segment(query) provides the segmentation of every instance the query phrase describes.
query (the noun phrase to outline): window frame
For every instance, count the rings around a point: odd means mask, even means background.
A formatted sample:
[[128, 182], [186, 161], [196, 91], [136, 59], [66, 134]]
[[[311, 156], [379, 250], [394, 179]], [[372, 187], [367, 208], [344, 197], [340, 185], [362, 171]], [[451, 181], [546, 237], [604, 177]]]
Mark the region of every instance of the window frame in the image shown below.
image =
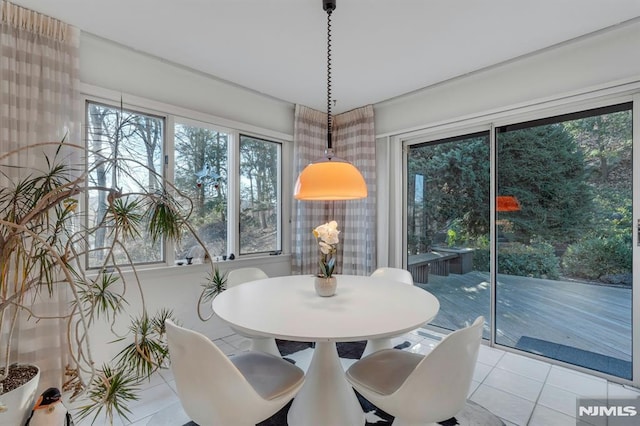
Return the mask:
[[[112, 109], [125, 111], [129, 113], [143, 115], [161, 120], [163, 124], [163, 132], [161, 144], [161, 169], [160, 173], [163, 180], [167, 179], [166, 157], [167, 151], [167, 137], [168, 119], [167, 115], [153, 110], [127, 105], [121, 102], [119, 104], [108, 100], [97, 98], [84, 96], [82, 100], [83, 131], [82, 136], [83, 140], [82, 143], [87, 153], [84, 159], [84, 167], [86, 172], [89, 167], [89, 150], [88, 146], [90, 126], [88, 122], [89, 120], [89, 105], [93, 104]], [[161, 260], [157, 261], [147, 261], [134, 263], [135, 267], [151, 267], [168, 263], [167, 257], [169, 253], [167, 243], [164, 239], [161, 243], [160, 256]], [[102, 266], [90, 266], [90, 254], [88, 251], [84, 256], [84, 266], [86, 270], [99, 270]], [[87, 212], [89, 201], [89, 193], [85, 192], [82, 198], [81, 203], [82, 212]], [[88, 225], [88, 215], [84, 215], [83, 222], [84, 227]], [[127, 264], [117, 266], [127, 268]]]
[[[491, 200], [495, 199], [495, 164], [496, 130], [500, 128], [553, 120], [557, 117], [581, 116], [595, 110], [610, 108], [614, 110], [622, 105], [632, 104], [633, 140], [634, 148], [638, 145], [640, 130], [640, 91], [636, 85], [612, 90], [604, 89], [507, 107], [471, 116], [456, 117], [429, 125], [425, 125], [420, 129], [412, 129], [387, 136], [390, 144], [390, 173], [398, 172], [402, 177], [401, 182], [402, 196], [389, 197], [397, 201], [396, 212], [391, 207], [390, 215], [396, 215], [402, 222], [403, 232], [399, 235], [389, 235], [389, 239], [400, 249], [402, 257], [399, 261], [406, 267], [406, 203], [407, 155], [410, 146], [450, 137], [457, 137], [480, 130], [489, 130], [491, 150]], [[547, 358], [526, 354], [533, 359], [540, 359], [552, 364], [564, 366], [596, 376], [603, 377], [614, 382], [637, 386], [640, 382], [640, 326], [633, 322], [632, 338], [633, 379], [629, 380]], [[640, 292], [636, 287], [640, 272], [638, 250], [640, 234], [636, 228], [633, 233], [633, 273], [632, 318], [636, 318], [640, 309]], [[633, 183], [640, 182], [640, 150], [633, 149]], [[506, 351], [520, 353], [516, 350], [496, 343], [496, 329], [493, 325], [489, 345]], [[640, 203], [634, 202], [633, 209], [633, 223], [637, 228], [640, 223]], [[495, 316], [495, 288], [492, 288], [491, 317], [493, 323]], [[495, 235], [495, 208], [491, 207], [491, 235]], [[634, 201], [640, 199], [640, 185], [634, 185], [633, 192]], [[491, 264], [494, 265], [496, 253], [493, 240], [491, 254]], [[494, 279], [491, 286], [495, 286]]]
[[240, 153], [239, 148], [243, 137], [251, 138], [271, 143], [275, 143], [279, 146], [278, 155], [278, 162], [280, 166], [277, 171], [278, 186], [277, 191], [277, 216], [276, 223], [279, 225], [276, 233], [276, 250], [248, 253], [242, 254], [240, 243], [240, 215], [241, 205], [239, 179], [238, 182], [238, 198], [237, 202], [238, 216], [237, 235], [238, 249], [238, 253], [243, 256], [251, 256], [268, 254], [270, 255], [278, 252], [282, 252], [282, 231], [284, 226], [283, 217], [282, 192], [283, 194], [283, 155], [284, 147], [282, 142], [266, 138], [262, 136], [251, 134], [247, 132], [239, 132], [238, 137], [238, 162], [237, 160], [238, 169], [237, 173], [240, 174]]
[[[227, 219], [227, 249], [228, 253], [237, 253], [233, 251], [234, 246], [231, 243], [236, 241], [236, 237], [233, 233], [233, 228], [231, 218], [238, 214], [235, 209], [230, 200], [234, 198], [235, 186], [235, 178], [232, 183], [231, 175], [236, 176], [236, 169], [233, 164], [233, 147], [237, 145], [237, 131], [233, 129], [211, 123], [179, 116], [172, 116], [171, 144], [170, 155], [166, 166], [171, 175], [170, 182], [175, 184], [175, 128], [177, 124], [193, 127], [197, 127], [217, 132], [226, 134], [228, 138], [227, 143], [227, 183], [227, 207], [226, 211]], [[175, 243], [171, 241], [164, 243], [171, 246], [168, 252], [174, 257], [173, 262], [179, 261], [175, 258]]]
[[[89, 85], [83, 85], [80, 98], [83, 129], [88, 127], [87, 107], [88, 103], [96, 103], [110, 107], [123, 109], [164, 119], [163, 164], [163, 175], [169, 182], [174, 183], [175, 151], [175, 123], [205, 127], [229, 134], [228, 153], [229, 181], [227, 205], [227, 241], [228, 253], [234, 253], [236, 259], [254, 260], [262, 262], [274, 257], [268, 252], [240, 255], [239, 238], [239, 146], [240, 134], [270, 142], [278, 143], [281, 147], [279, 161], [280, 194], [278, 199], [279, 215], [277, 236], [280, 253], [290, 253], [290, 240], [291, 231], [284, 224], [291, 220], [286, 218], [284, 213], [291, 209], [291, 201], [281, 195], [284, 189], [292, 186], [292, 171], [288, 165], [291, 161], [293, 149], [293, 136], [283, 133], [168, 104]], [[134, 264], [136, 269], [153, 269], [176, 266], [175, 245], [170, 241], [163, 241], [163, 255], [164, 261], [158, 262]], [[87, 145], [86, 131], [84, 131], [82, 144]], [[81, 209], [87, 209], [84, 200]], [[87, 261], [84, 267], [89, 270]]]

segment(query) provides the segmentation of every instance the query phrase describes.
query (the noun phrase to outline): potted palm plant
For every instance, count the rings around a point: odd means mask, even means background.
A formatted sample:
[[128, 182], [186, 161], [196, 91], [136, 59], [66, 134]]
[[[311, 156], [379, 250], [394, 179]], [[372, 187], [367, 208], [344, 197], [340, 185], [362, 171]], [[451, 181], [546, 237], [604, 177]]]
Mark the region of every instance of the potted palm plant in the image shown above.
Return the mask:
[[[143, 305], [141, 311], [132, 317], [128, 335], [129, 342], [109, 364], [95, 365], [89, 335], [92, 326], [100, 321], [113, 322], [118, 314], [125, 312], [126, 291], [143, 291], [131, 255], [136, 240], [145, 239], [157, 242], [164, 238], [178, 240], [184, 232], [190, 232], [208, 256], [207, 249], [187, 222], [190, 202], [153, 171], [148, 172], [153, 185], [142, 184], [130, 171], [145, 165], [123, 165], [129, 158], [103, 154], [90, 166], [120, 173], [126, 181], [127, 190], [92, 185], [86, 177], [92, 172], [68, 159], [75, 157], [83, 160], [88, 154], [85, 147], [63, 141], [37, 144], [0, 155], [0, 177], [11, 183], [0, 188], [0, 338], [0, 424], [24, 424], [35, 390], [27, 390], [22, 402], [17, 404], [7, 389], [21, 383], [14, 375], [22, 375], [27, 382], [37, 380], [37, 368], [22, 368], [19, 354], [13, 354], [14, 334], [25, 317], [46, 320], [33, 305], [35, 297], [53, 297], [62, 287], [69, 297], [68, 308], [55, 319], [66, 321], [66, 340], [71, 361], [66, 369], [67, 380], [63, 387], [74, 398], [84, 397], [78, 416], [95, 420], [102, 413], [112, 422], [116, 414], [127, 419], [128, 403], [137, 398], [136, 390], [139, 384], [164, 364], [168, 352], [164, 337], [164, 320], [173, 316], [169, 309], [150, 314]], [[83, 209], [79, 207], [91, 191], [102, 192], [101, 216], [91, 224], [83, 219]], [[42, 160], [40, 168], [8, 166], [11, 157], [25, 152]], [[100, 252], [100, 263], [93, 269], [87, 269], [86, 256]], [[30, 377], [29, 371], [35, 371], [36, 376]]]

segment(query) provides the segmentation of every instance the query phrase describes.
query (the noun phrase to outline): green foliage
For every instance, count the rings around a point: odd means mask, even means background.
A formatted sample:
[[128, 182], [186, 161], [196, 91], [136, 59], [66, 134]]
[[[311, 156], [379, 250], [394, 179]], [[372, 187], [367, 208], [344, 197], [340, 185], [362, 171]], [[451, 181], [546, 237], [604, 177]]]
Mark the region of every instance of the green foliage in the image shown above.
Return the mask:
[[621, 111], [573, 120], [563, 123], [565, 127], [580, 144], [583, 148], [587, 174], [589, 181], [599, 186], [605, 186], [611, 188], [629, 188], [628, 184], [631, 178], [632, 130], [632, 110]]
[[598, 280], [601, 275], [612, 274], [630, 273], [632, 269], [632, 246], [631, 242], [621, 236], [612, 236], [610, 237], [594, 237], [585, 239], [569, 246], [566, 251], [562, 259], [562, 265], [567, 274], [574, 277], [583, 278], [591, 280]]
[[607, 189], [599, 191], [594, 198], [595, 208], [593, 212], [593, 234], [600, 236], [617, 236], [628, 239], [631, 243], [631, 232], [633, 220], [633, 212], [631, 186], [630, 184], [626, 189]]
[[542, 243], [538, 242], [530, 245], [526, 245], [518, 243], [511, 243], [500, 245], [498, 249], [498, 273], [505, 274], [536, 278], [558, 279], [560, 275], [559, 261], [554, 252], [553, 246], [547, 243]]
[[578, 145], [569, 132], [559, 123], [503, 132], [498, 134], [498, 157], [497, 171], [498, 193], [515, 196], [520, 202], [521, 211], [498, 214], [500, 219], [508, 219], [518, 242], [528, 243], [535, 236], [544, 240], [569, 244], [590, 228], [590, 212], [592, 208], [592, 192], [586, 181], [584, 158]]
[[85, 307], [90, 315], [99, 318], [103, 315], [109, 320], [122, 311], [127, 303], [123, 295], [112, 288], [121, 280], [118, 275], [104, 271], [97, 276], [95, 280], [88, 283], [81, 279], [76, 280], [80, 302], [78, 306]]
[[480, 239], [485, 235], [472, 235], [466, 228], [465, 220], [456, 219], [451, 221], [446, 232], [446, 245], [449, 247], [464, 247], [473, 244], [481, 244]]
[[140, 236], [140, 229], [142, 221], [141, 204], [140, 200], [134, 197], [130, 197], [122, 198], [120, 194], [112, 192], [113, 198], [109, 207], [107, 221], [112, 225], [113, 229], [118, 229], [120, 233], [119, 237], [124, 240], [133, 239]]
[[431, 145], [427, 144], [411, 149], [408, 161], [408, 249], [410, 253], [425, 252], [433, 242], [436, 234], [447, 231], [455, 222], [456, 242], [486, 234], [489, 230], [489, 200], [490, 176], [489, 139], [487, 135], [470, 137], [456, 142]]
[[130, 332], [134, 337], [134, 341], [121, 350], [116, 357], [116, 364], [119, 369], [126, 372], [131, 372], [135, 377], [142, 378], [149, 378], [153, 372], [162, 366], [168, 354], [168, 348], [164, 339], [165, 331], [164, 321], [167, 319], [172, 319], [172, 311], [164, 309], [157, 313], [151, 318], [146, 315], [133, 319], [130, 328]]
[[81, 421], [93, 415], [91, 423], [95, 423], [99, 415], [104, 411], [111, 424], [113, 424], [114, 415], [116, 414], [129, 421], [127, 414], [131, 414], [128, 404], [139, 399], [137, 395], [139, 391], [137, 378], [125, 370], [121, 369], [114, 369], [108, 365], [103, 365], [96, 376], [90, 384], [87, 397], [90, 402], [79, 409], [77, 420]]
[[476, 238], [470, 246], [474, 247], [473, 260], [473, 268], [478, 271], [489, 272], [490, 268], [490, 254], [489, 239], [487, 235], [483, 235]]
[[448, 230], [447, 231], [447, 244], [450, 248], [451, 247], [455, 246], [456, 242], [457, 233], [454, 229], [450, 229]]
[[162, 195], [150, 198], [150, 205], [147, 210], [149, 227], [149, 232], [154, 244], [164, 238], [168, 238], [178, 243], [182, 235], [183, 225], [184, 220], [179, 208], [170, 197], [163, 193]]
[[203, 316], [201, 310], [201, 305], [204, 303], [209, 302], [219, 294], [227, 289], [227, 273], [221, 273], [218, 267], [216, 266], [209, 274], [206, 282], [202, 285], [203, 289], [199, 297], [196, 307], [198, 317], [203, 321], [206, 321], [212, 317], [213, 313], [206, 317]]
[[333, 272], [335, 268], [336, 257], [331, 257], [330, 259], [326, 260], [323, 255], [323, 258], [319, 261], [320, 273], [321, 276], [328, 278], [332, 277]]
[[486, 272], [490, 271], [490, 248], [475, 248], [473, 255], [473, 266], [474, 270]]
[[226, 290], [227, 280], [227, 273], [221, 273], [218, 267], [216, 266], [213, 272], [209, 273], [207, 281], [203, 286], [203, 294], [201, 298], [203, 302], [207, 302], [212, 300], [216, 296], [225, 290]]

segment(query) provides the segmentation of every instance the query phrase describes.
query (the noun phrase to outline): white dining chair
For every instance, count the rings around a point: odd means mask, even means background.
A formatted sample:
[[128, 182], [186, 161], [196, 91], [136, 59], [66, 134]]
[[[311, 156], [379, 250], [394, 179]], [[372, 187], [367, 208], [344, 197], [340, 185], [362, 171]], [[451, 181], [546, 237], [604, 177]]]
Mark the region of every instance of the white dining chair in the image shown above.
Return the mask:
[[470, 387], [481, 341], [484, 318], [480, 315], [472, 325], [449, 334], [429, 353], [425, 356], [411, 352], [394, 349], [382, 350], [356, 361], [346, 372], [346, 378], [362, 396], [377, 407], [395, 417], [393, 425], [422, 425], [433, 424], [452, 418], [464, 407]]
[[233, 269], [228, 271], [227, 278], [227, 288], [228, 288], [248, 282], [268, 278], [268, 276], [262, 269], [255, 267], [245, 267], [243, 268]]
[[228, 357], [207, 337], [197, 332], [176, 325], [170, 320], [165, 321], [171, 366], [175, 379], [177, 393], [186, 414], [200, 426], [252, 426], [272, 416], [288, 403], [297, 394], [304, 382], [304, 372], [298, 367], [278, 357], [258, 352], [247, 352]]
[[399, 268], [387, 267], [379, 267], [369, 276], [374, 277], [378, 277], [401, 282], [411, 285], [415, 284], [414, 283], [413, 278], [410, 272], [407, 270]]
[[[373, 277], [382, 278], [394, 281], [405, 283], [412, 286], [414, 284], [412, 276], [410, 272], [404, 269], [388, 267], [380, 267], [373, 272], [370, 276]], [[383, 349], [389, 349], [393, 347], [391, 339], [394, 337], [388, 337], [386, 338], [370, 339], [368, 340], [362, 355], [363, 357], [370, 354]]]
[[[235, 286], [243, 284], [247, 282], [268, 278], [268, 276], [262, 269], [255, 267], [247, 267], [230, 270], [228, 273], [227, 278], [227, 288], [231, 288]], [[270, 337], [263, 337], [249, 334], [233, 327], [231, 327], [234, 332], [250, 340], [250, 350], [264, 352], [277, 356], [281, 356], [278, 348], [275, 339]]]

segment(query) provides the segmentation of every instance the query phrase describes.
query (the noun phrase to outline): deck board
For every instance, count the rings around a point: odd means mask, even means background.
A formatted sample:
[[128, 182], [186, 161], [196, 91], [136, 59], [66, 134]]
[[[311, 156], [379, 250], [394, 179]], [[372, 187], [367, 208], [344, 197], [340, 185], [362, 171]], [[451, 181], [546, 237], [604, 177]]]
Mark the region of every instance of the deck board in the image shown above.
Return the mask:
[[[631, 361], [631, 327], [632, 297], [630, 288], [607, 286], [564, 281], [556, 281], [498, 274], [497, 291], [497, 343], [515, 347], [522, 337], [541, 340], [626, 361]], [[489, 316], [490, 291], [489, 274], [475, 271], [466, 274], [443, 276], [430, 276], [427, 284], [415, 284], [433, 293], [439, 299], [441, 306], [439, 313], [432, 323], [437, 326], [449, 329], [458, 329], [469, 323], [479, 315]]]

